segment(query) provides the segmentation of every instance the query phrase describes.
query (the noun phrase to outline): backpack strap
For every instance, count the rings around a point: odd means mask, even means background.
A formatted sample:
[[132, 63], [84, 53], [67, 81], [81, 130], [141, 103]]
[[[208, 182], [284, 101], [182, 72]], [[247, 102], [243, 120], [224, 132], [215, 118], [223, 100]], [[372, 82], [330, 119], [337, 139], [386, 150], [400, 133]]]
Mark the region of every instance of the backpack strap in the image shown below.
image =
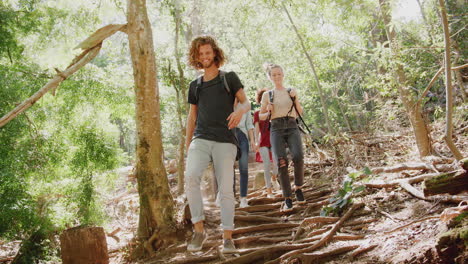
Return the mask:
[[[292, 110], [293, 106], [295, 110], [299, 120], [296, 120], [297, 123], [300, 119], [301, 122], [307, 130], [310, 135], [311, 133], [311, 131], [307, 125], [304, 121], [302, 117], [297, 109], [295, 102], [296, 97], [292, 97], [290, 94], [291, 90], [291, 88], [288, 88], [287, 90], [290, 97], [292, 101], [293, 105], [288, 113], [289, 114]], [[305, 130], [300, 126], [298, 126], [298, 127], [302, 133], [307, 134]]]
[[[287, 116], [289, 116], [291, 113], [293, 108], [295, 108], [295, 97], [292, 97], [291, 94], [290, 95], [292, 89], [291, 88], [287, 88], [287, 90], [288, 94], [292, 101], [292, 105], [289, 111], [288, 112]], [[298, 111], [297, 113], [297, 108], [296, 110], [296, 114], [299, 115]]]
[[224, 87], [225, 89], [228, 94], [232, 96], [231, 91], [231, 90], [227, 81], [226, 74], [226, 72], [221, 70], [220, 69], [219, 73], [222, 83], [223, 81]]
[[[220, 70], [219, 73], [221, 80], [223, 84], [224, 88], [229, 95], [232, 96], [230, 87], [229, 86], [226, 76], [226, 72]], [[199, 96], [202, 85], [203, 79], [203, 75], [202, 75], [198, 77], [196, 83], [195, 94], [196, 102], [198, 103]]]

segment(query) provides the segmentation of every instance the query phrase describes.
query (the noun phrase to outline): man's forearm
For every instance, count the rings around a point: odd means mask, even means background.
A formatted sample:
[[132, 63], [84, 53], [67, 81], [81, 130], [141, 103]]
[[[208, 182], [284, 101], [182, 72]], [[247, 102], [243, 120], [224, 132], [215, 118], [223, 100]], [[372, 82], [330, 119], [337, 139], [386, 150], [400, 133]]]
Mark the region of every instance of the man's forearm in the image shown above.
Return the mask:
[[191, 116], [187, 117], [186, 136], [185, 140], [187, 141], [185, 143], [186, 147], [187, 152], [189, 147], [189, 146], [192, 139], [195, 127], [195, 121], [190, 118], [190, 117]]
[[250, 102], [247, 100], [246, 100], [243, 102], [238, 104], [238, 109], [242, 111], [243, 114], [248, 113], [246, 112], [250, 111], [251, 107]]
[[248, 134], [249, 134], [249, 138], [251, 142], [255, 142], [254, 129], [249, 129]]

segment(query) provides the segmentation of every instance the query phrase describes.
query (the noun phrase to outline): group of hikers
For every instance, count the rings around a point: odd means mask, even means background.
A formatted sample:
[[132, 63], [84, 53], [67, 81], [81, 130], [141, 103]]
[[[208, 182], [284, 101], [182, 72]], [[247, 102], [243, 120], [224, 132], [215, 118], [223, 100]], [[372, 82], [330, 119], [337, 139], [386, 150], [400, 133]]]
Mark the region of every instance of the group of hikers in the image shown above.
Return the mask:
[[[278, 64], [265, 64], [265, 71], [274, 88], [269, 90], [265, 88], [257, 91], [256, 101], [261, 105], [260, 110], [256, 111], [252, 123], [251, 105], [244, 91], [244, 86], [235, 72], [225, 72], [218, 69], [224, 64], [226, 59], [223, 51], [212, 36], [202, 36], [194, 39], [191, 44], [188, 59], [190, 66], [198, 70], [203, 70], [203, 75], [190, 83], [188, 95], [189, 110], [186, 127], [186, 147], [187, 151], [185, 181], [185, 188], [194, 230], [193, 235], [187, 246], [187, 250], [192, 252], [201, 250], [207, 237], [204, 226], [203, 200], [201, 190], [201, 180], [204, 171], [212, 162], [217, 186], [217, 193], [221, 214], [221, 227], [224, 231], [222, 253], [237, 253], [233, 240], [235, 200], [234, 191], [234, 164], [238, 159], [240, 178], [240, 207], [248, 206], [247, 196], [248, 182], [248, 157], [249, 149], [260, 153], [264, 166], [265, 183], [268, 197], [273, 197], [272, 188], [279, 180], [284, 200], [280, 210], [285, 211], [293, 211], [293, 197], [298, 204], [306, 203], [301, 189], [304, 179], [304, 166], [302, 140], [296, 119], [303, 111], [296, 90], [283, 87], [284, 69]], [[294, 165], [294, 197], [288, 173], [288, 148]]]

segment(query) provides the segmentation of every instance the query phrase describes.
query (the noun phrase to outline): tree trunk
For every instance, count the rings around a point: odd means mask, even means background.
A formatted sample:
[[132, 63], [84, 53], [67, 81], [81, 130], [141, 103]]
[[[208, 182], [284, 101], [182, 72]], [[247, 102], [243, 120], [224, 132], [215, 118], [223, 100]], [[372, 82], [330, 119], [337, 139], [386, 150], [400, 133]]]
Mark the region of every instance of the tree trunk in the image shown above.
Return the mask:
[[109, 260], [106, 237], [103, 227], [76, 227], [64, 231], [60, 236], [61, 252], [61, 257], [64, 264], [108, 264]]
[[128, 14], [127, 12], [129, 45], [132, 61], [135, 84], [136, 104], [137, 143], [136, 154], [136, 175], [138, 183], [138, 189], [140, 200], [140, 211], [137, 238], [140, 242], [132, 257], [139, 257], [146, 256], [156, 249], [166, 246], [174, 241], [175, 237], [174, 203], [170, 191], [165, 168], [163, 162], [163, 148], [162, 144], [159, 96], [157, 81], [156, 65], [151, 27], [148, 19], [145, 0], [127, 0]]
[[[400, 63], [396, 62], [397, 64], [395, 71], [398, 91], [413, 129], [413, 132], [415, 136], [417, 146], [421, 157], [430, 155], [432, 152], [432, 148], [427, 127], [421, 112], [421, 108], [416, 99], [411, 94], [408, 86], [407, 85], [407, 79], [403, 67]], [[392, 53], [397, 60], [399, 56], [399, 50], [398, 43], [396, 39], [396, 34], [391, 25], [391, 11], [389, 5], [388, 0], [379, 0], [381, 10], [381, 14], [384, 21], [386, 31]]]
[[188, 89], [188, 85], [185, 80], [184, 72], [181, 61], [182, 56], [179, 50], [179, 44], [181, 24], [182, 23], [180, 3], [178, 0], [174, 0], [173, 4], [174, 6], [175, 34], [174, 45], [175, 45], [174, 49], [176, 62], [179, 75], [178, 78], [178, 82], [174, 86], [176, 92], [178, 124], [179, 126], [179, 133], [178, 160], [177, 162], [178, 166], [178, 173], [177, 171], [178, 179], [178, 194], [180, 195], [184, 193], [184, 179], [185, 165], [184, 161], [185, 147], [185, 128], [183, 115], [187, 112], [187, 105], [185, 101], [186, 90]]
[[446, 90], [446, 123], [445, 140], [449, 148], [454, 156], [457, 160], [461, 160], [463, 157], [462, 155], [453, 142], [452, 136], [453, 126], [452, 120], [453, 104], [453, 94], [451, 68], [451, 56], [450, 35], [446, 10], [444, 0], [439, 0], [440, 7], [440, 11], [444, 34], [445, 50], [445, 58]]
[[448, 193], [453, 195], [468, 190], [468, 173], [465, 171], [459, 171], [453, 172], [445, 173], [435, 177], [428, 179], [424, 180], [423, 191], [425, 196], [433, 195], [437, 194]]
[[288, 17], [289, 20], [299, 40], [304, 53], [306, 55], [316, 81], [320, 99], [322, 105], [324, 117], [327, 125], [328, 133], [333, 134], [334, 134], [334, 132], [333, 128], [330, 123], [330, 121], [328, 115], [328, 110], [325, 96], [322, 89], [318, 76], [316, 72], [314, 64], [312, 60], [312, 59], [308, 53], [301, 35], [300, 34], [295, 24], [284, 3], [281, 3], [282, 7]]

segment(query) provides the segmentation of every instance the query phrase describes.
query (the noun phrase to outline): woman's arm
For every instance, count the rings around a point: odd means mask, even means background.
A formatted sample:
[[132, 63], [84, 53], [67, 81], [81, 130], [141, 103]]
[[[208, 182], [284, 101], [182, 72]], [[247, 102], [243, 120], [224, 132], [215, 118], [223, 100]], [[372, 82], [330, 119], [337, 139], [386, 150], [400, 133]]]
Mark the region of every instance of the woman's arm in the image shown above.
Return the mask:
[[299, 98], [297, 94], [297, 93], [296, 89], [291, 89], [290, 95], [294, 100], [293, 104], [294, 103], [296, 108], [299, 115], [302, 115], [303, 111], [303, 109], [300, 103]]
[[191, 104], [190, 103], [189, 113], [187, 117], [186, 130], [186, 140], [185, 142], [186, 148], [187, 153], [192, 139], [196, 123], [197, 117], [197, 105]]

